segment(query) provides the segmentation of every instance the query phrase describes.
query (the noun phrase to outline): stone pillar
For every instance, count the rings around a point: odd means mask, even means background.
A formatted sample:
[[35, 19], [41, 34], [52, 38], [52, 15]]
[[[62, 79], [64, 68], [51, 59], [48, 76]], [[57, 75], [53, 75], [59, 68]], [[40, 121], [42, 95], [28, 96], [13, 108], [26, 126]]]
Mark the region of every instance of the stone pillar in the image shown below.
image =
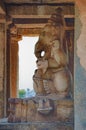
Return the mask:
[[10, 85], [11, 97], [15, 98], [18, 97], [18, 89], [17, 91], [18, 85], [18, 41], [16, 40], [16, 36], [14, 39], [11, 35], [11, 40], [10, 53]]
[[4, 23], [0, 23], [0, 117], [1, 119], [4, 115], [5, 104], [4, 100], [5, 100], [4, 94], [5, 90], [4, 92], [5, 86], [4, 88], [5, 83], [4, 85], [5, 79], [5, 37], [6, 39], [5, 34], [5, 24]]
[[75, 27], [76, 27], [75, 30], [75, 44], [76, 42], [75, 47], [75, 85], [74, 89], [75, 97], [74, 95], [75, 105], [75, 130], [86, 130], [86, 1], [84, 0], [76, 0], [76, 10]]
[[6, 34], [7, 32], [7, 36], [6, 49], [6, 108], [7, 106], [6, 112], [8, 116], [8, 109], [7, 111], [8, 107], [9, 109], [8, 98], [10, 98], [10, 31], [8, 27]]

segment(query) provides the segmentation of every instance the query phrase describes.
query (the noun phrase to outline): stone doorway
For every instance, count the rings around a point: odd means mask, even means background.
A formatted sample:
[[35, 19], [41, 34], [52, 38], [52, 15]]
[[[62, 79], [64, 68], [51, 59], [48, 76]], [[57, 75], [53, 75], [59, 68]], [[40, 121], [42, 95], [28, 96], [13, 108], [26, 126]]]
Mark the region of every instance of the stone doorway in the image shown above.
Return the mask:
[[[74, 29], [75, 28], [72, 28], [73, 30], [67, 28], [68, 24], [66, 20], [65, 19], [66, 24], [65, 28], [64, 28], [66, 32], [65, 35], [65, 39], [62, 39], [66, 42], [62, 42], [63, 44], [61, 45], [63, 45], [65, 49], [63, 50], [67, 53], [68, 59], [67, 57], [68, 63], [69, 66], [68, 66], [72, 74], [72, 76], [74, 76], [73, 73], [74, 75], [73, 71], [74, 71], [73, 67], [74, 63], [74, 54], [73, 56], [74, 52], [74, 31], [73, 33]], [[68, 25], [72, 25], [73, 27], [74, 24], [74, 20]], [[72, 121], [73, 124], [73, 118], [72, 118], [65, 121]], [[72, 106], [73, 104], [73, 98], [69, 96], [66, 98], [72, 98]], [[57, 115], [58, 120], [60, 120], [59, 116]], [[71, 58], [72, 56], [72, 62], [73, 60], [72, 64], [70, 58]], [[19, 119], [20, 123], [21, 121], [21, 116]], [[25, 114], [26, 116], [23, 116], [26, 118], [28, 116]], [[33, 122], [35, 120], [31, 119], [31, 116], [30, 118]], [[27, 121], [29, 121], [29, 119], [25, 119]], [[72, 91], [73, 93], [73, 89], [72, 87]], [[15, 97], [15, 101], [17, 101], [16, 99]], [[9, 120], [10, 122], [10, 118], [8, 118]], [[18, 118], [16, 118], [15, 123], [17, 119]], [[43, 100], [43, 101], [47, 102], [44, 100]], [[14, 102], [9, 102], [12, 103]], [[16, 102], [13, 103], [15, 104]], [[39, 111], [41, 110], [40, 108]], [[45, 120], [40, 120], [43, 121]], [[13, 30], [12, 32], [14, 32]], [[24, 112], [26, 113], [28, 112]], [[35, 112], [34, 114], [36, 114]], [[73, 113], [72, 116], [73, 117]], [[57, 100], [58, 102], [58, 99]], [[39, 105], [40, 107], [40, 104]], [[51, 120], [52, 122], [52, 119]]]
[[[32, 78], [34, 74], [34, 70], [38, 67], [36, 67], [36, 63], [35, 63], [37, 59], [36, 58], [34, 54], [34, 49], [35, 45], [39, 38], [39, 36], [35, 37], [22, 37], [22, 40], [18, 42], [19, 48], [18, 54], [19, 60], [19, 74], [18, 78], [19, 76], [18, 80], [19, 78], [18, 89], [18, 97], [27, 98], [35, 95], [35, 92], [33, 88], [33, 82]], [[24, 94], [21, 94], [21, 93], [23, 90]]]
[[[7, 89], [8, 87], [7, 94], [7, 101], [9, 97], [15, 97], [15, 98], [17, 97], [17, 93], [18, 87], [17, 88], [18, 80], [18, 50], [19, 50], [18, 45], [18, 40], [19, 42], [22, 38], [22, 36], [38, 36], [40, 33], [42, 28], [46, 23], [48, 19], [50, 14], [46, 16], [44, 13], [41, 17], [40, 21], [37, 15], [37, 20], [36, 22], [36, 18], [34, 19], [35, 16], [30, 16], [29, 21], [30, 21], [28, 25], [28, 19], [23, 20], [25, 19], [23, 17], [22, 21], [24, 20], [24, 22], [21, 22], [21, 17], [20, 20], [18, 19], [20, 18], [14, 18], [13, 23], [9, 25], [9, 28], [7, 34], [8, 44], [7, 48], [8, 52], [7, 57], [7, 64], [8, 68], [7, 73]], [[57, 6], [53, 5], [55, 6], [52, 5], [52, 9], [50, 5], [48, 9], [52, 11], [46, 13], [52, 13], [52, 12], [54, 8], [59, 6], [63, 7], [64, 10], [65, 8], [65, 14], [66, 28], [65, 26], [66, 33], [66, 37], [68, 37], [68, 45], [69, 53], [70, 51], [69, 57], [71, 57], [73, 58], [72, 61], [74, 61], [74, 60], [74, 56], [72, 52], [74, 52], [74, 47], [73, 43], [74, 39], [74, 5], [69, 4], [66, 10], [66, 4], [60, 5], [57, 4]], [[71, 71], [72, 74], [74, 74], [74, 67], [71, 61], [70, 62], [69, 67]], [[65, 48], [66, 48], [66, 44], [64, 43]], [[70, 9], [71, 6], [71, 11]], [[43, 8], [45, 8], [44, 6]], [[35, 19], [35, 23], [34, 22]], [[67, 51], [66, 49], [65, 51]], [[73, 92], [73, 89], [72, 90]]]

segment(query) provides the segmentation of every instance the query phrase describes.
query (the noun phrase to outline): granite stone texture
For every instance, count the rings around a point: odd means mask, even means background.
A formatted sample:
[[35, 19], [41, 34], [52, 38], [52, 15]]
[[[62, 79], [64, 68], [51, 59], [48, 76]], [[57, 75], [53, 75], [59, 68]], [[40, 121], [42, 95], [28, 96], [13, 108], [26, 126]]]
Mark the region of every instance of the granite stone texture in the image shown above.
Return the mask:
[[4, 71], [5, 73], [4, 69], [5, 67], [3, 66], [5, 66], [4, 62], [5, 56], [4, 50], [5, 46], [5, 28], [4, 30], [5, 25], [0, 23], [0, 117], [2, 118], [4, 114], [4, 102], [3, 104], [4, 100], [4, 87], [3, 89], [5, 77], [4, 76]]
[[36, 123], [32, 122], [34, 123], [20, 123], [22, 124], [16, 123], [17, 124], [13, 123], [8, 123], [3, 125], [2, 123], [0, 126], [0, 130], [73, 130], [73, 128], [71, 124], [67, 124], [69, 125], [67, 127], [66, 124], [63, 124], [63, 127], [61, 123], [61, 125], [58, 125], [58, 123], [51, 123], [53, 122], [49, 123]]
[[[86, 130], [86, 86], [85, 88], [86, 84], [86, 73], [85, 66], [86, 68], [85, 64], [85, 56], [86, 56], [84, 52], [85, 46], [84, 47], [83, 49], [83, 44], [84, 46], [86, 43], [86, 39], [85, 41], [86, 35], [85, 37], [86, 33], [85, 30], [84, 32], [86, 21], [85, 17], [86, 15], [86, 11], [85, 7], [86, 3], [84, 0], [80, 1], [81, 0], [77, 1], [78, 8], [76, 5], [76, 11], [75, 28], [75, 62], [74, 60], [75, 64], [75, 72], [74, 83], [75, 81], [74, 90], [74, 99], [75, 113], [74, 118], [75, 116], [75, 128], [73, 129], [78, 130]], [[83, 40], [82, 38], [83, 36]], [[83, 58], [84, 60], [82, 60]]]
[[[80, 23], [79, 17], [76, 17], [80, 15], [80, 19], [85, 18], [84, 21], [86, 23], [86, 5], [86, 0], [76, 0], [78, 4], [77, 3], [79, 10], [80, 11], [76, 12], [75, 29], [75, 59], [74, 64], [75, 62], [74, 69], [74, 106], [75, 110], [74, 110], [75, 126], [74, 130], [86, 130], [86, 72], [85, 70], [80, 63], [80, 59], [77, 55], [77, 40], [79, 37], [80, 33], [82, 33], [81, 29], [82, 27], [82, 25], [84, 30], [84, 28], [85, 24], [83, 27], [83, 22], [82, 20]], [[12, 123], [13, 124], [9, 123], [1, 124], [0, 122], [0, 130], [73, 130], [72, 126], [70, 123], [67, 128], [65, 125], [65, 124], [62, 126], [58, 126], [58, 123], [27, 123], [27, 124], [25, 123], [21, 124], [23, 123], [18, 124]], [[1, 43], [3, 43], [3, 38], [1, 41], [0, 39], [0, 69], [1, 67], [0, 72], [0, 117], [4, 116], [3, 115], [3, 83], [3, 69], [4, 65], [3, 58], [4, 55], [2, 49], [3, 51], [3, 45], [5, 45]], [[84, 32], [85, 37], [86, 37], [86, 32]], [[86, 61], [85, 57], [84, 59], [84, 63]], [[85, 38], [84, 40], [83, 42], [86, 42]], [[82, 42], [82, 40], [80, 45], [82, 46]], [[77, 11], [77, 6], [76, 9]], [[0, 34], [1, 35], [2, 31]], [[42, 0], [44, 1], [46, 0]], [[0, 38], [1, 39], [1, 36]]]

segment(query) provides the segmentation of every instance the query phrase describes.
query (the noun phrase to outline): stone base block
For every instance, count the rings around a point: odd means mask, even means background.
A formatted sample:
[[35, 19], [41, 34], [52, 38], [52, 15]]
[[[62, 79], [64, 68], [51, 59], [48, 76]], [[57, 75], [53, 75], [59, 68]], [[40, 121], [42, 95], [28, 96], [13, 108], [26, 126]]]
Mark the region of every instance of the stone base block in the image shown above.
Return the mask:
[[0, 124], [0, 130], [75, 130], [73, 128], [73, 124], [65, 124], [51, 123], [40, 123], [42, 122], [38, 123], [34, 122], [36, 123], [32, 122], [29, 122], [31, 123], [19, 123], [21, 124], [17, 123], [10, 123]]
[[20, 122], [24, 123], [22, 122], [35, 122], [33, 121], [39, 122], [37, 121], [42, 122], [54, 122], [52, 121], [59, 122], [73, 122], [73, 118], [74, 114], [73, 109], [73, 100], [71, 99], [61, 99], [57, 100], [56, 98], [56, 100], [50, 99], [47, 97], [40, 97], [38, 98], [24, 100], [23, 98], [23, 101], [19, 99], [11, 99], [11, 100], [10, 104], [11, 102], [10, 114], [8, 118], [8, 122], [13, 123], [11, 122], [15, 123], [16, 121], [16, 123]]

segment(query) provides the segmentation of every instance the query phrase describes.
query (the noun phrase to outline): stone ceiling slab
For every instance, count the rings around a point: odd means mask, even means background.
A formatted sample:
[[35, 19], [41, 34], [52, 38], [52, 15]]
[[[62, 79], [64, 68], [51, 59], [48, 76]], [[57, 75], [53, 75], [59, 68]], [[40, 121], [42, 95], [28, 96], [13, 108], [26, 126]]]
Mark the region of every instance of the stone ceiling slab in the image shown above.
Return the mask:
[[10, 3], [13, 4], [11, 3], [16, 4], [29, 3], [42, 3], [40, 4], [45, 3], [69, 3], [73, 2], [73, 4], [75, 0], [4, 0], [4, 2], [10, 4]]
[[[12, 5], [8, 5], [7, 8], [7, 12], [10, 16], [14, 16], [18, 15], [16, 16], [21, 15], [43, 15], [41, 16], [45, 15], [49, 15], [53, 13], [54, 13], [55, 8], [60, 7], [57, 5], [53, 6], [45, 5], [40, 6], [42, 5], [31, 5], [33, 6], [29, 5], [20, 5], [22, 6], [18, 5], [20, 6]], [[74, 13], [74, 6], [68, 6], [64, 7], [66, 6], [60, 6], [62, 7], [64, 11], [64, 15], [71, 15], [69, 14], [73, 15]]]
[[41, 3], [41, 0], [4, 0], [4, 2], [10, 4], [11, 3], [16, 4], [29, 3]]
[[74, 0], [42, 0], [43, 3], [74, 3], [76, 1]]

